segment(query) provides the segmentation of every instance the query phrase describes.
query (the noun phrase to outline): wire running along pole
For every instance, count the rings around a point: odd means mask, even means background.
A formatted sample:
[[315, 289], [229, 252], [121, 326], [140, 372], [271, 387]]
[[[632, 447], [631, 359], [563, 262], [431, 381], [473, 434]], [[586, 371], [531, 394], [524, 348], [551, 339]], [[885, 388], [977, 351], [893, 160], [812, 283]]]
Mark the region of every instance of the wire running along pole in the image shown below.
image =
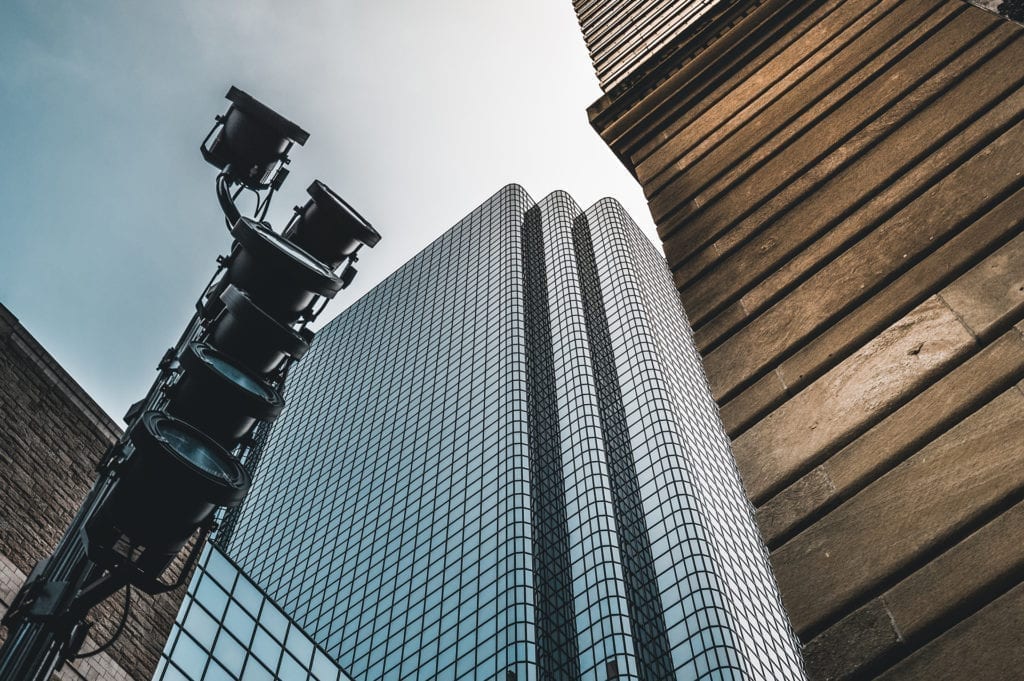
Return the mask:
[[[223, 171], [216, 178], [216, 194], [233, 239], [228, 255], [217, 257], [218, 267], [197, 300], [194, 313], [177, 343], [167, 351], [158, 366], [158, 375], [145, 397], [127, 410], [125, 431], [105, 452], [96, 468], [98, 476], [51, 555], [35, 565], [2, 620], [9, 634], [0, 651], [0, 681], [45, 681], [68, 660], [101, 654], [125, 631], [131, 608], [130, 586], [152, 595], [182, 587], [215, 523], [215, 508], [227, 509], [230, 529], [250, 484], [255, 460], [250, 453], [284, 405], [280, 396], [290, 366], [304, 355], [314, 334], [308, 328], [335, 294], [351, 282], [359, 249], [377, 244], [381, 235], [347, 203], [317, 179], [307, 191], [311, 197], [279, 235], [263, 222], [273, 195], [287, 175], [288, 150], [309, 138], [305, 131], [233, 86], [226, 97], [233, 103], [199, 146], [205, 159]], [[91, 625], [85, 620], [92, 608], [124, 587], [126, 594], [120, 621], [107, 641], [82, 655], [78, 654]], [[233, 406], [223, 395], [208, 397], [206, 389], [251, 391], [254, 385], [265, 394], [254, 404], [251, 392]], [[256, 193], [255, 220], [243, 217], [234, 200], [244, 188]], [[225, 472], [218, 478], [192, 460], [196, 451], [220, 460]], [[179, 565], [174, 583], [160, 579], [178, 559]], [[281, 268], [297, 268], [298, 277], [280, 274]], [[191, 541], [191, 548], [182, 562], [179, 556]], [[165, 477], [169, 472], [179, 484], [177, 488]], [[179, 452], [172, 442], [188, 442]]]

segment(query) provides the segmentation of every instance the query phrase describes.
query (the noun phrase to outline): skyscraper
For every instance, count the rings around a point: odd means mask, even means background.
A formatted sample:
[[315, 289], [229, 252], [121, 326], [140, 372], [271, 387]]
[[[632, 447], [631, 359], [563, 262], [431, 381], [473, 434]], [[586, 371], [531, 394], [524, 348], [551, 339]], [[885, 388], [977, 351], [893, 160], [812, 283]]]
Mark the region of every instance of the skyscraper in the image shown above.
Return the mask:
[[1024, 241], [1024, 33], [1020, 2], [851, 0], [647, 0], [640, 2], [573, 0], [604, 94], [588, 110], [592, 125], [642, 185], [751, 500], [811, 678], [935, 679], [955, 671], [956, 678], [1002, 680], [1024, 665], [1024, 635], [1015, 614], [1024, 610], [1024, 547], [1006, 542], [1024, 529], [1024, 457]]
[[616, 202], [607, 199], [582, 212], [567, 194], [555, 193], [537, 203], [515, 185], [504, 188], [320, 331], [313, 349], [289, 379], [288, 412], [272, 427], [259, 455], [256, 482], [231, 536], [223, 540], [229, 555], [311, 638], [357, 680], [386, 679], [802, 679], [800, 658], [682, 312], [663, 261]]

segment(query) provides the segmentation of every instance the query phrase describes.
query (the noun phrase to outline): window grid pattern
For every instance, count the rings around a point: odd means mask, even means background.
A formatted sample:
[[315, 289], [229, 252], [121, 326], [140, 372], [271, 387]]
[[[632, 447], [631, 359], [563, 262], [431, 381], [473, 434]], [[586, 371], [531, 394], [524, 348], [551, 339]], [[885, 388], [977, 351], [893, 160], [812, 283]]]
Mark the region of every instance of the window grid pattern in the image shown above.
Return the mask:
[[289, 409], [269, 433], [256, 478], [228, 551], [335, 660], [359, 681], [414, 679], [537, 681], [544, 679], [801, 679], [799, 657], [695, 350], [664, 262], [614, 201], [602, 201], [585, 213], [562, 191], [535, 204], [522, 188], [510, 184], [320, 331], [310, 353], [289, 379]]
[[623, 559], [627, 603], [634, 633], [640, 677], [646, 679], [668, 679], [674, 677], [665, 622], [637, 476], [635, 456], [632, 450], [624, 402], [612, 347], [609, 320], [603, 300], [590, 223], [587, 214], [576, 217], [572, 230], [597, 389], [600, 415], [609, 465], [616, 519], [620, 533], [619, 543]]
[[555, 192], [538, 203], [545, 229], [545, 252], [551, 313], [561, 443], [575, 609], [582, 681], [606, 681], [610, 667], [615, 669], [619, 679], [639, 679], [626, 596], [622, 558], [606, 449], [601, 424], [599, 406], [572, 233], [573, 223], [581, 212], [568, 193]]
[[[698, 505], [693, 509], [681, 509], [677, 519], [663, 519], [670, 505], [655, 492], [648, 501], [648, 520], [658, 562], [667, 568], [659, 577], [669, 622], [690, 622], [672, 605], [674, 586], [693, 582], [694, 576], [681, 575], [677, 566], [686, 564], [687, 554], [660, 543], [658, 526], [677, 526], [695, 516], [705, 523], [709, 551], [703, 558], [715, 574], [697, 572], [698, 583], [710, 584], [724, 594], [728, 620], [734, 632], [728, 639], [741, 656], [744, 678], [771, 680], [805, 678], [799, 648], [780, 600], [765, 549], [748, 502], [684, 312], [665, 262], [618, 203], [605, 199], [587, 212], [594, 223], [619, 227], [597, 231], [595, 239], [605, 300], [623, 335], [617, 344], [617, 362], [624, 387], [647, 413], [633, 434], [638, 463], [647, 456], [655, 466], [677, 466], [696, 486]], [[694, 669], [677, 667], [678, 678], [723, 678], [710, 675], [714, 665], [699, 662]], [[676, 661], [685, 659], [691, 650], [684, 646], [674, 646]], [[700, 645], [707, 646], [710, 631], [702, 631]], [[653, 487], [671, 492], [671, 485], [658, 484]], [[681, 640], [670, 629], [670, 639]]]
[[206, 545], [191, 580], [154, 676], [154, 681], [269, 681], [273, 679], [308, 679], [312, 681], [353, 681], [344, 671], [244, 573], [212, 545]]
[[358, 679], [478, 679], [514, 672], [518, 681], [536, 679], [528, 457], [520, 229], [529, 200], [520, 187], [508, 187], [484, 204], [322, 330], [312, 350], [289, 380], [289, 409], [270, 433], [260, 470], [231, 543], [232, 554]]
[[531, 467], [531, 490], [534, 525], [534, 558], [537, 629], [538, 667], [543, 678], [579, 679], [579, 649], [577, 645], [565, 491], [563, 477], [550, 310], [544, 250], [544, 234], [540, 209], [535, 207], [526, 212], [523, 227], [523, 244], [526, 330], [528, 379], [526, 395], [529, 412], [529, 444]]

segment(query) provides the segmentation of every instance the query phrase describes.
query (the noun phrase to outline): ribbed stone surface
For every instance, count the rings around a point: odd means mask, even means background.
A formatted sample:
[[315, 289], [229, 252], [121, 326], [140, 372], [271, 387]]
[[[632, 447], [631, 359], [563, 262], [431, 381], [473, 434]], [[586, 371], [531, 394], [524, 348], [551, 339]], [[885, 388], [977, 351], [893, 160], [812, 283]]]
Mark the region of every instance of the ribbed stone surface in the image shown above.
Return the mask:
[[[808, 643], [807, 659], [813, 678], [873, 678], [887, 669], [918, 670], [905, 678], [1013, 679], [1019, 665], [963, 664], [959, 657], [1014, 661], [1014, 620], [994, 605], [1020, 580], [1024, 543], [993, 543], [991, 530], [1024, 493], [1017, 471], [1024, 456], [1016, 383], [1024, 374], [1024, 258], [1019, 244], [1024, 227], [1024, 37], [1021, 26], [958, 0], [883, 1], [869, 0], [764, 0], [708, 45], [680, 35], [677, 55], [690, 50], [689, 59], [650, 61], [648, 77], [590, 107], [591, 123], [643, 185], [718, 401], [794, 622]], [[975, 655], [956, 633], [969, 624]]]

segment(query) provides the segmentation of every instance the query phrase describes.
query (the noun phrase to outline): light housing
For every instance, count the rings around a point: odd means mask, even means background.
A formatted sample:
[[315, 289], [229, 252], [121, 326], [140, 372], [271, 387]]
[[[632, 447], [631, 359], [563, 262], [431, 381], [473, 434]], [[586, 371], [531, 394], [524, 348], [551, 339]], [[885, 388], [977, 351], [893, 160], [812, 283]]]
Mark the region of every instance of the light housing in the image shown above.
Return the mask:
[[255, 304], [247, 292], [229, 283], [219, 297], [224, 309], [209, 326], [207, 342], [251, 371], [265, 375], [281, 364], [286, 356], [296, 360], [301, 359], [309, 348], [312, 332], [299, 332], [280, 322]]
[[379, 242], [380, 236], [370, 223], [336, 193], [319, 180], [315, 180], [306, 191], [312, 197], [304, 206], [296, 209], [296, 215], [284, 231], [285, 237], [334, 269], [342, 263], [363, 244], [371, 248]]
[[255, 304], [281, 323], [288, 324], [295, 322], [317, 295], [332, 299], [343, 286], [341, 279], [326, 265], [302, 249], [275, 232], [265, 224], [243, 217], [235, 223], [232, 233], [238, 243], [232, 253], [226, 274], [213, 289], [204, 307], [205, 316], [214, 317], [223, 306], [220, 296], [230, 283], [247, 292]]
[[187, 346], [180, 359], [183, 373], [172, 389], [166, 408], [167, 413], [194, 426], [226, 449], [233, 449], [251, 430], [257, 420], [270, 421], [276, 419], [283, 409], [284, 401], [279, 392], [261, 377], [243, 367], [226, 355], [206, 343], [194, 341]]
[[304, 144], [309, 137], [309, 133], [233, 85], [225, 96], [232, 104], [223, 116], [218, 117], [218, 125], [211, 132], [201, 147], [202, 154], [208, 162], [228, 173], [231, 179], [253, 189], [265, 188], [271, 184], [279, 166], [287, 161], [287, 153], [293, 143]]
[[251, 475], [224, 448], [193, 426], [159, 411], [149, 411], [143, 415], [129, 434], [134, 451], [122, 466], [116, 484], [86, 526], [90, 558], [107, 568], [123, 560], [125, 555], [115, 552], [115, 545], [123, 541], [131, 547], [144, 549], [136, 565], [148, 573], [159, 573], [217, 507], [238, 507], [251, 486]]

